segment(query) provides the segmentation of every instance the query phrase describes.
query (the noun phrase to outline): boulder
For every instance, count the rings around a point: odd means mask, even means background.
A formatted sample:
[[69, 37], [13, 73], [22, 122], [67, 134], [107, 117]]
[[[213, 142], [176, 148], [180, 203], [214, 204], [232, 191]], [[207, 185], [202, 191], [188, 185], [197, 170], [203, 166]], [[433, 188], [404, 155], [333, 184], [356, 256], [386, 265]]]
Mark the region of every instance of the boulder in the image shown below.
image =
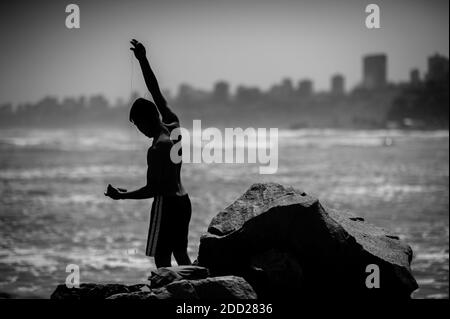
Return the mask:
[[121, 299], [146, 300], [169, 299], [257, 299], [285, 298], [289, 299], [310, 298], [384, 298], [407, 299], [418, 286], [411, 272], [412, 249], [393, 233], [365, 222], [363, 217], [325, 207], [316, 199], [299, 190], [273, 183], [253, 184], [241, 197], [213, 218], [206, 232], [201, 236], [198, 259], [190, 266], [164, 267], [152, 271], [149, 277], [150, 284], [123, 285], [119, 284], [81, 284], [79, 288], [68, 288], [64, 285], [59, 285], [50, 297], [53, 299]]
[[114, 284], [105, 284], [85, 283], [81, 284], [79, 288], [67, 288], [66, 285], [59, 285], [51, 296], [51, 299], [88, 300], [111, 299], [138, 300], [179, 299], [191, 300], [204, 299], [208, 300], [223, 299], [256, 299], [257, 296], [251, 285], [242, 278], [235, 276], [220, 276], [195, 280], [181, 279], [157, 288], [150, 288], [150, 286], [143, 284], [130, 285]]
[[153, 289], [149, 292], [142, 292], [122, 293], [110, 296], [108, 299], [137, 299], [141, 300], [160, 299], [207, 300], [242, 299], [256, 299], [257, 296], [253, 289], [243, 278], [234, 276], [224, 276], [220, 277], [213, 277], [196, 280], [184, 280], [175, 281], [163, 287]]
[[213, 277], [197, 280], [183, 280], [169, 284], [166, 288], [169, 291], [175, 296], [183, 299], [187, 296], [184, 292], [189, 292], [189, 296], [198, 297], [196, 298], [204, 300], [226, 299], [256, 299], [257, 297], [256, 293], [246, 280], [240, 277], [234, 276], [219, 276], [217, 277]]
[[[385, 230], [367, 223], [362, 217], [324, 207], [318, 200], [301, 191], [273, 183], [253, 184], [241, 197], [213, 218], [206, 233], [201, 236], [197, 265], [209, 268], [211, 275], [227, 275], [234, 274], [242, 276], [253, 286], [259, 296], [292, 298], [297, 296], [304, 297], [317, 296], [364, 298], [409, 298], [412, 292], [418, 287], [410, 268], [412, 249], [395, 235]], [[374, 276], [379, 279], [379, 289], [377, 283]]]
[[152, 300], [157, 299], [156, 294], [150, 291], [135, 291], [137, 292], [123, 293], [115, 294], [108, 297], [106, 299], [114, 299], [129, 300]]
[[150, 291], [147, 285], [143, 284], [130, 285], [116, 284], [83, 283], [81, 283], [79, 288], [68, 288], [65, 284], [58, 285], [56, 289], [52, 294], [50, 298], [58, 300], [65, 299], [73, 300], [96, 299], [105, 299], [113, 295], [120, 294], [127, 294], [135, 292], [144, 291]]
[[205, 278], [209, 276], [209, 272], [207, 268], [193, 265], [181, 265], [183, 266], [167, 267], [162, 267], [152, 270], [150, 275], [148, 279], [152, 288], [156, 288], [164, 286], [174, 281], [177, 281], [183, 279], [201, 279]]

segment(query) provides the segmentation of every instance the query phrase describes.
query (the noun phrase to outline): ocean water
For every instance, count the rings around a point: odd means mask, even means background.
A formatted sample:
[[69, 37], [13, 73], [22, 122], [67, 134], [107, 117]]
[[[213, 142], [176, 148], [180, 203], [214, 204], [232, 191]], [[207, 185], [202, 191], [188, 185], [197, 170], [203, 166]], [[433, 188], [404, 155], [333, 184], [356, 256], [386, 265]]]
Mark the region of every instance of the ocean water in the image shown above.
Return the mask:
[[[151, 200], [133, 201], [114, 201], [102, 195], [108, 183], [129, 189], [145, 185], [146, 150], [150, 142], [133, 130], [44, 130], [2, 129], [0, 136], [0, 297], [48, 298], [57, 284], [65, 282], [67, 265], [74, 264], [80, 266], [80, 281], [85, 282], [117, 282], [132, 283], [146, 279], [153, 265], [152, 260], [144, 256]], [[414, 253], [412, 268], [420, 287], [413, 295], [417, 298], [449, 298], [449, 131], [422, 132], [376, 131], [293, 130], [279, 132], [278, 159], [278, 172], [272, 175], [259, 175], [259, 164], [183, 164], [183, 180], [192, 200], [193, 212], [190, 226], [189, 253], [193, 260], [197, 256], [200, 235], [207, 227], [212, 217], [239, 196], [254, 182], [271, 181], [294, 186], [318, 198], [326, 204], [338, 209], [352, 211], [364, 217], [373, 224], [391, 229], [412, 246]]]

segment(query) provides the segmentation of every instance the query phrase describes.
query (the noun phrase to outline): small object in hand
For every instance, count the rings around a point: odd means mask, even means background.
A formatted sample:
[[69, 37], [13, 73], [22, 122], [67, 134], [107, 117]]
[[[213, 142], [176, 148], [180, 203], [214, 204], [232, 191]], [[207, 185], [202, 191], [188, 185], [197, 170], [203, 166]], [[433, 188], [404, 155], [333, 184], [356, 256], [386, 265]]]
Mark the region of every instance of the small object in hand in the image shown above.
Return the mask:
[[113, 187], [111, 184], [108, 184], [106, 192], [103, 194], [106, 196], [110, 196], [112, 191], [113, 191], [114, 188]]
[[106, 192], [105, 191], [104, 195], [112, 198], [113, 199], [119, 199], [119, 194], [127, 192], [127, 190], [122, 188], [116, 188], [114, 187], [110, 184], [108, 184]]

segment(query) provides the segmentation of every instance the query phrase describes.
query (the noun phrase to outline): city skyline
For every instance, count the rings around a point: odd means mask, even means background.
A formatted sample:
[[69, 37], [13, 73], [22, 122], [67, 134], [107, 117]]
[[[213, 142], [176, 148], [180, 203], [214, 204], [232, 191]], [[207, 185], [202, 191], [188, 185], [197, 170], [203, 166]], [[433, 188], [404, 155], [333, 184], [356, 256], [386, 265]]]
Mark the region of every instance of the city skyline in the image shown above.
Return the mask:
[[[330, 79], [331, 87], [328, 91], [314, 91], [314, 82], [306, 79], [300, 80], [295, 83], [287, 77], [263, 91], [258, 87], [240, 85], [233, 93], [227, 81], [216, 81], [211, 90], [201, 90], [186, 84], [181, 85], [175, 97], [166, 93], [168, 103], [186, 119], [202, 118], [217, 124], [228, 122], [254, 123], [256, 122], [293, 128], [318, 127], [401, 128], [448, 128], [448, 100], [449, 58], [438, 55], [429, 56], [427, 72], [421, 77], [417, 69], [411, 69], [409, 82], [393, 83], [388, 80], [388, 57], [383, 54], [362, 56], [363, 74], [359, 85], [345, 91], [345, 76], [333, 74]], [[64, 125], [90, 125], [123, 126], [131, 105], [142, 95], [133, 91], [127, 99], [120, 99], [112, 103], [100, 94], [88, 96], [68, 97], [59, 100], [53, 96], [46, 96], [37, 102], [17, 105], [0, 104], [0, 124], [7, 127], [21, 125], [52, 127]], [[240, 119], [234, 118], [238, 111]], [[150, 98], [148, 93], [143, 97]]]
[[[408, 74], [408, 78], [395, 83], [389, 79], [389, 57], [383, 53], [370, 54], [362, 56], [360, 60], [362, 73], [359, 81], [353, 86], [348, 86], [346, 74], [337, 72], [330, 74], [328, 87], [318, 90], [316, 88], [314, 80], [307, 76], [301, 78], [295, 79], [284, 77], [274, 82], [268, 87], [264, 89], [254, 85], [236, 84], [233, 89], [230, 83], [222, 79], [218, 79], [212, 83], [209, 88], [199, 88], [189, 83], [180, 83], [175, 92], [163, 88], [169, 99], [176, 99], [187, 93], [191, 90], [194, 95], [210, 94], [214, 94], [217, 86], [223, 86], [219, 90], [226, 90], [229, 97], [238, 96], [240, 90], [247, 91], [256, 91], [256, 94], [282, 95], [286, 93], [286, 88], [291, 87], [292, 91], [297, 93], [302, 97], [306, 97], [311, 95], [324, 94], [345, 95], [359, 89], [364, 88], [369, 90], [380, 89], [387, 85], [398, 85], [407, 83], [412, 84], [425, 81], [431, 72], [438, 73], [448, 73], [449, 61], [449, 57], [436, 53], [426, 57], [427, 67], [422, 73], [417, 67], [411, 67]], [[50, 94], [41, 97], [36, 102], [41, 101], [49, 97], [55, 98], [59, 101], [69, 98], [96, 98], [100, 96], [106, 99], [108, 105], [112, 106], [126, 102], [134, 97], [142, 95], [148, 97], [150, 96], [144, 88], [144, 93], [137, 90], [130, 91], [128, 96], [111, 99], [101, 93], [96, 93], [88, 95], [81, 94], [77, 96], [58, 96]], [[368, 79], [374, 72], [376, 77], [380, 71], [377, 67], [386, 68], [380, 72], [382, 79], [377, 79], [378, 83], [375, 85], [367, 84]], [[31, 102], [17, 103], [15, 104], [9, 101], [0, 103], [0, 106], [10, 104], [14, 107], [30, 103]], [[381, 65], [373, 64], [374, 59], [381, 63]]]
[[1, 21], [0, 33], [3, 40], [3, 51], [0, 59], [1, 73], [0, 102], [24, 103], [36, 101], [46, 95], [69, 96], [103, 94], [112, 102], [118, 97], [126, 98], [133, 91], [145, 92], [143, 83], [137, 62], [133, 60], [128, 44], [130, 38], [137, 38], [147, 45], [150, 59], [162, 87], [174, 93], [181, 83], [188, 83], [200, 89], [209, 89], [216, 80], [228, 81], [234, 90], [239, 84], [268, 89], [273, 83], [286, 77], [297, 79], [308, 77], [314, 81], [317, 90], [329, 89], [331, 73], [345, 74], [347, 88], [353, 87], [360, 81], [362, 72], [359, 58], [366, 54], [380, 52], [388, 53], [390, 64], [389, 77], [392, 82], [408, 80], [411, 68], [417, 68], [423, 74], [428, 65], [425, 57], [438, 52], [448, 57], [448, 2], [416, 0], [390, 2], [383, 0], [377, 2], [381, 9], [381, 29], [369, 30], [364, 25], [366, 3], [358, 0], [334, 1], [295, 1], [283, 0], [274, 4], [266, 0], [256, 1], [145, 1], [137, 0], [124, 4], [118, 1], [77, 2], [81, 11], [81, 29], [68, 31], [64, 25], [66, 4], [53, 1], [30, 3], [19, 0], [12, 3], [1, 3], [1, 12], [6, 13]]

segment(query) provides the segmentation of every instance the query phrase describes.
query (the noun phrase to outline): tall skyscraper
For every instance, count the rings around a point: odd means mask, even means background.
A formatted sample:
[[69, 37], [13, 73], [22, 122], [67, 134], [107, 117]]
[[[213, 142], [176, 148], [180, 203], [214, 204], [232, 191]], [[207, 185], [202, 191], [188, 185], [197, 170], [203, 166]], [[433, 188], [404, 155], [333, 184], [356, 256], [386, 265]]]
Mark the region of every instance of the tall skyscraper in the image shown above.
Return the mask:
[[337, 74], [331, 77], [331, 93], [334, 95], [343, 95], [345, 92], [345, 80], [342, 74]]
[[292, 95], [294, 91], [292, 80], [289, 78], [284, 78], [282, 81], [280, 86], [281, 92], [285, 97], [288, 97]]
[[214, 100], [218, 102], [228, 102], [230, 97], [229, 88], [230, 87], [228, 83], [224, 81], [219, 81], [214, 84], [213, 95]]
[[418, 69], [412, 69], [410, 73], [410, 84], [415, 85], [419, 84], [421, 80], [420, 79], [420, 74]]
[[436, 54], [428, 58], [428, 67], [427, 80], [432, 81], [439, 81], [443, 80], [448, 76], [449, 72], [449, 59], [443, 56], [436, 53]]
[[374, 55], [368, 55], [363, 58], [363, 86], [368, 89], [372, 90], [375, 89], [379, 89], [385, 87], [387, 83], [387, 56], [384, 54], [378, 54]]
[[306, 80], [303, 80], [299, 81], [298, 90], [300, 96], [304, 97], [308, 97], [312, 95], [313, 93], [313, 82], [310, 80], [304, 79]]

